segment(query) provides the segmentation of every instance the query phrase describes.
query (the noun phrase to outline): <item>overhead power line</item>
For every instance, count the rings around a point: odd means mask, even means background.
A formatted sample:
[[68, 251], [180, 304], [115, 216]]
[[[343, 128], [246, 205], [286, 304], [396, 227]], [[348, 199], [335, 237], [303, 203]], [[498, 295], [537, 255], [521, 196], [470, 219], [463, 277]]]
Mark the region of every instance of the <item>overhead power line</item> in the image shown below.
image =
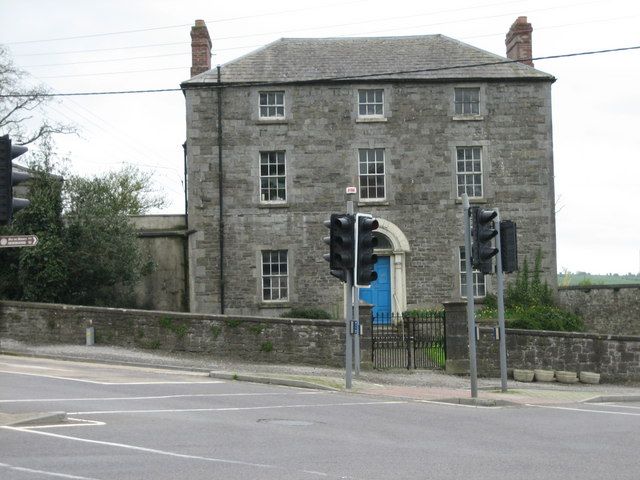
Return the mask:
[[[213, 41], [267, 36], [284, 33], [292, 33], [321, 30], [331, 28], [357, 25], [428, 16], [430, 17], [446, 13], [453, 13], [491, 7], [501, 6], [520, 2], [522, 0], [509, 0], [500, 2], [461, 7], [399, 16], [388, 16], [355, 22], [291, 29], [284, 31], [255, 33], [222, 37], [212, 37]], [[8, 42], [4, 45], [13, 45], [70, 40], [136, 33], [167, 29], [182, 28], [190, 26], [192, 24], [180, 24], [178, 25], [162, 26], [112, 32], [108, 32], [75, 36], [13, 42]], [[351, 2], [340, 2], [333, 4], [283, 11], [213, 20], [205, 20], [209, 24], [213, 24], [245, 19], [257, 18], [320, 8], [325, 8], [337, 5], [346, 5], [354, 3], [360, 3], [365, 0], [355, 0]], [[434, 26], [515, 15], [520, 11], [496, 15], [475, 17], [466, 19], [457, 18], [453, 20], [427, 24], [419, 27]], [[529, 13], [543, 11], [562, 9], [582, 6], [600, 2], [602, 0], [590, 0], [566, 5], [558, 5], [550, 7], [528, 10]], [[358, 35], [389, 31], [389, 29], [370, 32], [362, 32]], [[63, 53], [77, 53], [75, 52], [59, 52]], [[28, 54], [32, 56], [41, 54]]]
[[46, 67], [57, 66], [78, 65], [83, 64], [106, 63], [118, 62], [136, 60], [146, 59], [167, 57], [176, 56], [184, 56], [191, 55], [191, 52], [180, 52], [182, 53], [163, 54], [144, 56], [121, 58], [114, 59], [94, 60], [73, 62], [57, 63], [50, 64], [30, 65], [26, 65], [21, 68], [31, 68]]
[[[35, 43], [39, 43], [80, 39], [119, 35], [180, 28], [191, 26], [191, 24], [176, 24], [178, 25], [160, 26], [111, 32], [107, 32], [55, 38], [9, 42], [4, 45], [18, 45]], [[207, 23], [213, 24], [255, 18], [259, 18], [268, 16], [272, 16], [303, 11], [332, 7], [337, 5], [341, 6], [356, 3], [361, 3], [366, 0], [354, 0], [350, 2], [335, 2], [333, 3], [280, 11], [276, 12], [268, 12], [260, 14], [256, 14], [213, 20], [207, 20]]]
[[[114, 47], [60, 51], [31, 53], [16, 53], [11, 56], [15, 57], [29, 57], [63, 55], [103, 52], [172, 46], [180, 45], [185, 46], [191, 45], [189, 41], [181, 42], [159, 43]], [[542, 26], [536, 26], [535, 31], [562, 28], [570, 26], [578, 26], [582, 25], [603, 23], [620, 20], [627, 20], [639, 17], [640, 15], [626, 15], [606, 18], [599, 18], [585, 21]], [[239, 50], [263, 47], [264, 43], [259, 44], [245, 45], [221, 48], [216, 45], [215, 53], [223, 51]], [[505, 36], [504, 31], [499, 32], [475, 35], [461, 37], [460, 40], [483, 38], [497, 36]], [[46, 66], [57, 66], [74, 65], [83, 62], [70, 62], [45, 65], [23, 65], [22, 68], [30, 68]], [[119, 61], [124, 61], [142, 58], [153, 58], [151, 57], [124, 57], [126, 58], [93, 61], [85, 63], [97, 63]], [[389, 17], [384, 20], [389, 20], [401, 17]], [[157, 55], [161, 56], [182, 55], [180, 54]], [[213, 38], [214, 43], [221, 39]], [[328, 25], [326, 28], [333, 27]], [[350, 34], [351, 37], [356, 34]]]
[[[473, 68], [487, 66], [518, 63], [526, 61], [536, 61], [575, 57], [629, 51], [640, 49], [640, 45], [634, 46], [581, 52], [526, 58], [515, 60], [508, 59], [489, 62], [419, 69], [378, 72], [369, 74], [331, 77], [320, 77], [313, 79], [309, 79], [293, 81], [251, 82], [240, 82], [216, 84], [206, 84], [201, 86], [196, 84], [188, 86], [192, 89], [207, 88], [251, 86], [262, 86], [294, 84], [307, 84], [321, 82], [335, 82], [394, 75], [401, 75]], [[181, 88], [165, 88], [163, 89], [148, 89], [113, 91], [60, 93], [45, 93], [40, 96], [53, 97], [132, 94], [171, 92], [181, 91]], [[32, 96], [28, 94], [0, 94], [0, 98], [18, 98]]]

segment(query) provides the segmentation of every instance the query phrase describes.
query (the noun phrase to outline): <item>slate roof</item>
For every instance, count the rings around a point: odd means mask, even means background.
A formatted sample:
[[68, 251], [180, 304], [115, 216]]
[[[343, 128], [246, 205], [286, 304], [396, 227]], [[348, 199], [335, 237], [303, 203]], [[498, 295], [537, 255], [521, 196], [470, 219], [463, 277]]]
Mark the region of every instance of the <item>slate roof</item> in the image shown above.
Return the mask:
[[[221, 69], [222, 83], [247, 82], [265, 83], [333, 80], [351, 76], [358, 81], [377, 80], [409, 80], [524, 79], [553, 81], [555, 77], [520, 63], [509, 63], [460, 68], [445, 68], [504, 61], [508, 59], [442, 35], [426, 35], [421, 36], [362, 38], [283, 38], [223, 65]], [[217, 82], [216, 68], [184, 81], [184, 85]]]

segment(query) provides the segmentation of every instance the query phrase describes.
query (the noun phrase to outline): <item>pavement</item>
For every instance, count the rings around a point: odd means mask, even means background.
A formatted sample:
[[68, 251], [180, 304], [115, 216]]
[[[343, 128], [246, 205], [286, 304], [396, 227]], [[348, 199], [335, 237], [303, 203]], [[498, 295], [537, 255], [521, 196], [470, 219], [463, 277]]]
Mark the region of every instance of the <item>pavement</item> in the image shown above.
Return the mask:
[[[362, 370], [359, 375], [353, 377], [352, 389], [345, 390], [345, 369], [327, 368], [305, 365], [250, 363], [214, 358], [208, 355], [183, 352], [165, 352], [92, 345], [31, 345], [7, 339], [0, 339], [0, 354], [88, 362], [201, 372], [212, 377], [229, 380], [282, 385], [293, 387], [336, 390], [368, 395], [426, 402], [439, 402], [472, 405], [485, 407], [566, 404], [585, 402], [611, 402], [640, 401], [640, 384], [606, 384], [590, 385], [584, 384], [534, 383], [517, 382], [512, 379], [507, 380], [507, 392], [502, 392], [500, 379], [490, 378], [478, 378], [478, 398], [471, 398], [469, 377], [448, 375], [437, 370]], [[0, 412], [0, 424], [59, 421], [61, 412], [48, 412], [34, 418], [11, 418]]]

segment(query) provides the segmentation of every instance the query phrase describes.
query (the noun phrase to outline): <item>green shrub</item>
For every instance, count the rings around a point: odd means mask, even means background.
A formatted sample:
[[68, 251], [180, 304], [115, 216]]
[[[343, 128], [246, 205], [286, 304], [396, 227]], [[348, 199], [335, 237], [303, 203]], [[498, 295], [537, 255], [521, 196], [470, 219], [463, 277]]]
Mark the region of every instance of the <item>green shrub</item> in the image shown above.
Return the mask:
[[161, 328], [168, 329], [170, 329], [172, 326], [172, 320], [170, 317], [166, 316], [162, 316], [159, 320], [159, 324]]
[[221, 327], [215, 325], [210, 326], [211, 334], [214, 340], [217, 339], [221, 332]]
[[[534, 271], [530, 273], [527, 259], [524, 260], [522, 269], [518, 272], [515, 282], [507, 287], [504, 300], [505, 308], [505, 322], [507, 327], [523, 329], [559, 331], [584, 331], [584, 324], [581, 317], [554, 305], [553, 292], [546, 282], [540, 281], [542, 255], [540, 249], [536, 256]], [[495, 295], [486, 295], [483, 308], [477, 312], [477, 317], [483, 319], [494, 319], [498, 317], [497, 306], [497, 299]]]
[[418, 309], [408, 310], [402, 313], [403, 318], [441, 318], [444, 314], [444, 310], [438, 309], [429, 309], [423, 308], [425, 309]]
[[260, 347], [260, 350], [266, 353], [268, 353], [272, 351], [273, 349], [273, 343], [270, 341], [266, 341], [262, 343]]
[[534, 271], [530, 273], [527, 259], [524, 260], [522, 269], [518, 271], [516, 279], [514, 283], [508, 285], [505, 296], [505, 307], [521, 306], [526, 307], [537, 305], [545, 305], [549, 306], [553, 305], [553, 293], [546, 281], [542, 282], [540, 278], [541, 270], [542, 255], [539, 249], [535, 260]]
[[264, 326], [261, 324], [253, 324], [248, 327], [248, 330], [257, 335], [260, 335], [264, 329]]
[[510, 328], [530, 329], [537, 330], [564, 331], [578, 332], [584, 330], [584, 324], [582, 318], [572, 313], [555, 306], [541, 305], [529, 307], [520, 311], [516, 310], [510, 313], [509, 320], [506, 320], [506, 325]]
[[293, 318], [316, 319], [330, 319], [332, 318], [331, 314], [319, 308], [309, 307], [311, 308], [294, 308], [287, 312], [281, 315], [281, 317], [286, 318]]
[[178, 338], [183, 338], [186, 334], [188, 331], [188, 326], [185, 324], [180, 323], [172, 327], [172, 330]]
[[159, 324], [162, 329], [166, 329], [171, 331], [179, 338], [183, 338], [188, 331], [188, 325], [183, 323], [174, 324], [172, 317], [164, 316], [159, 319]]

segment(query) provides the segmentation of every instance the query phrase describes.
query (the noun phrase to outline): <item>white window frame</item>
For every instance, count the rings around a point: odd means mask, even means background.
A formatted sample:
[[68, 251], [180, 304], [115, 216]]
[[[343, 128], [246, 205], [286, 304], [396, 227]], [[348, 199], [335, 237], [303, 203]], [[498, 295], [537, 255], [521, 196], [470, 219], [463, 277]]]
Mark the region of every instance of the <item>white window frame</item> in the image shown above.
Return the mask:
[[[480, 100], [481, 96], [480, 87], [454, 87], [454, 115], [459, 116], [480, 116]], [[476, 98], [474, 99], [465, 99], [465, 93], [475, 92]], [[460, 111], [457, 110], [460, 105]]]
[[[464, 245], [458, 248], [459, 268], [459, 278], [460, 296], [463, 298], [467, 298], [466, 285], [466, 260], [464, 255], [465, 249]], [[474, 298], [482, 298], [486, 297], [486, 284], [485, 275], [478, 270], [472, 269], [473, 277], [473, 292]]]
[[[456, 190], [456, 197], [460, 199], [463, 193], [467, 193], [469, 198], [484, 198], [485, 194], [483, 166], [484, 147], [476, 145], [468, 146], [456, 146], [455, 152]], [[466, 156], [471, 151], [471, 157]], [[475, 153], [480, 153], [477, 157]]]
[[284, 119], [286, 114], [285, 101], [285, 91], [277, 90], [279, 91], [262, 91], [258, 92], [259, 114], [259, 119]]
[[[385, 114], [385, 110], [384, 106], [385, 100], [385, 92], [383, 88], [373, 88], [369, 89], [358, 89], [358, 118], [384, 118]], [[379, 94], [379, 99], [375, 97]], [[365, 112], [360, 111], [364, 108]], [[371, 113], [370, 110], [374, 110]]]
[[280, 302], [289, 302], [289, 275], [288, 254], [288, 250], [262, 250], [260, 258], [261, 260], [261, 289], [262, 301], [268, 303]]
[[[260, 203], [269, 204], [278, 203], [282, 204], [287, 202], [286, 154], [285, 150], [272, 150], [268, 151], [259, 151], [259, 179], [260, 183], [259, 188]], [[279, 197], [281, 190], [283, 194], [283, 198]], [[275, 190], [275, 198], [271, 195]], [[266, 164], [262, 162], [266, 160]]]
[[[386, 180], [386, 169], [385, 160], [386, 154], [384, 148], [362, 148], [358, 150], [358, 172], [359, 194], [360, 201], [367, 202], [377, 202], [385, 200], [387, 195]], [[378, 188], [382, 188], [383, 196], [378, 196]], [[373, 189], [375, 193], [373, 197], [369, 195], [369, 189]], [[368, 182], [373, 179], [372, 185]], [[364, 155], [364, 163], [363, 160], [363, 153]], [[369, 171], [373, 169], [373, 172]]]

